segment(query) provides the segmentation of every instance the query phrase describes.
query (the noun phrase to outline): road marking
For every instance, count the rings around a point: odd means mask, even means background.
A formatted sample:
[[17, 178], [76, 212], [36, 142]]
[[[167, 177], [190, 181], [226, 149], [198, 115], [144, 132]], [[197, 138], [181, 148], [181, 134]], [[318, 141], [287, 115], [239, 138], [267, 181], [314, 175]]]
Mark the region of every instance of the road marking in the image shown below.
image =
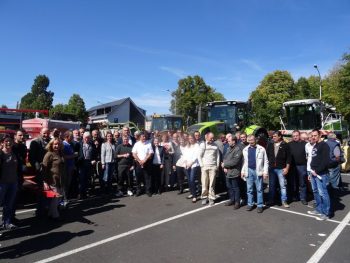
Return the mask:
[[[318, 216], [315, 216], [303, 213], [298, 212], [291, 210], [284, 209], [275, 207], [270, 207], [270, 209], [272, 209], [285, 212], [299, 215], [307, 217], [311, 217], [312, 218], [318, 219]], [[328, 219], [327, 221], [339, 224], [342, 222], [336, 220]], [[349, 225], [350, 225], [350, 224], [346, 224]]]
[[200, 208], [183, 213], [172, 217], [155, 222], [123, 233], [98, 241], [66, 252], [35, 262], [36, 263], [45, 263], [49, 262], [78, 253], [85, 250], [116, 240], [136, 233], [141, 231], [146, 230], [171, 221], [196, 213], [201, 211], [221, 204], [227, 201], [227, 200], [214, 204], [213, 206], [207, 205]]
[[313, 255], [307, 262], [308, 263], [318, 263], [328, 250], [344, 229], [348, 224], [350, 220], [350, 212], [348, 212], [348, 213], [345, 217], [335, 229], [323, 243]]

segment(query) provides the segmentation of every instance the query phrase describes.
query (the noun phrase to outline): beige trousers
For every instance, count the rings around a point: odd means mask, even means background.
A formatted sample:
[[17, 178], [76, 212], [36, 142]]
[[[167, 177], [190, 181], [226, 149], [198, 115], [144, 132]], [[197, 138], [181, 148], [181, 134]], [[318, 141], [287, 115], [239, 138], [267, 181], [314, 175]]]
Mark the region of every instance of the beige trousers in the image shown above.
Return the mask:
[[216, 196], [215, 195], [215, 184], [217, 169], [216, 167], [202, 167], [201, 170], [201, 177], [202, 189], [201, 198], [204, 199], [208, 199], [215, 200]]

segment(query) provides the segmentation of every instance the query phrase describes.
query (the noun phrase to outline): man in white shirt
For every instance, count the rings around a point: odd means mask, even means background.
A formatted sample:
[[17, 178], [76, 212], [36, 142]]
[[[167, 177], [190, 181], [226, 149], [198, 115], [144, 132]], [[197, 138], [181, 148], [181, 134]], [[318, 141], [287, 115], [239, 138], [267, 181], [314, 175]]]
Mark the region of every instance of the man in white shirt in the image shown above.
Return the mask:
[[153, 153], [154, 153], [150, 142], [146, 141], [146, 137], [144, 133], [140, 133], [140, 141], [136, 142], [132, 150], [133, 156], [136, 162], [136, 169], [137, 187], [136, 196], [139, 196], [141, 193], [141, 181], [145, 182], [146, 193], [150, 198], [152, 195], [152, 191], [151, 186], [152, 188], [151, 175], [150, 170], [151, 166]]

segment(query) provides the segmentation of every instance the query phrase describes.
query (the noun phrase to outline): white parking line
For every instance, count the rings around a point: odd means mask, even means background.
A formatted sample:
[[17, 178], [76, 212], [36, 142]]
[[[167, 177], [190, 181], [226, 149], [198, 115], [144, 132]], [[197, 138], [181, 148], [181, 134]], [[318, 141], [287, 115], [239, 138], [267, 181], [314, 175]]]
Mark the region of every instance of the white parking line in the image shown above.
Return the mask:
[[[291, 210], [284, 209], [275, 207], [270, 207], [270, 209], [281, 211], [288, 213], [290, 213], [300, 215], [302, 216], [309, 217], [317, 219], [318, 217], [319, 216], [315, 216], [299, 212], [298, 212]], [[336, 220], [328, 219], [327, 221], [339, 224], [342, 222]], [[350, 225], [350, 224], [346, 224], [349, 225]]]
[[339, 236], [344, 229], [348, 224], [350, 220], [350, 211], [335, 229], [328, 237], [313, 255], [307, 262], [308, 263], [318, 263], [325, 254], [329, 249], [334, 242]]
[[184, 217], [188, 215], [196, 213], [214, 206], [219, 205], [225, 202], [226, 202], [226, 200], [221, 202], [214, 204], [216, 205], [210, 206], [208, 205], [200, 208], [183, 213], [166, 219], [155, 222], [145, 226], [116, 235], [87, 245], [66, 252], [38, 261], [34, 262], [37, 263], [45, 263], [53, 261], [70, 255], [75, 254], [80, 252], [100, 245], [119, 239], [142, 231], [177, 219], [180, 218]]

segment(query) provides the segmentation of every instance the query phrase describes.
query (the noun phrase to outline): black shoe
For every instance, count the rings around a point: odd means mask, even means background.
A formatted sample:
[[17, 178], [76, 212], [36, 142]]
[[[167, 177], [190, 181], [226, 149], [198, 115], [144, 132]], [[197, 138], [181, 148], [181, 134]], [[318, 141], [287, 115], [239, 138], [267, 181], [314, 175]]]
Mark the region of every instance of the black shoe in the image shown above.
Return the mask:
[[274, 206], [275, 204], [273, 201], [269, 201], [265, 204], [268, 206]]
[[235, 210], [236, 210], [240, 208], [240, 204], [237, 202], [236, 204], [235, 202], [234, 209]]
[[148, 198], [149, 197], [152, 197], [152, 194], [151, 193], [147, 193]]
[[263, 211], [263, 207], [258, 207], [257, 209], [257, 213], [262, 213]]
[[178, 193], [178, 195], [184, 194], [182, 193], [184, 192], [183, 189], [180, 189]]
[[230, 200], [228, 201], [223, 205], [227, 206], [231, 206], [235, 203], [234, 202]]
[[249, 204], [246, 208], [246, 211], [252, 211], [253, 210], [253, 206], [249, 206]]

